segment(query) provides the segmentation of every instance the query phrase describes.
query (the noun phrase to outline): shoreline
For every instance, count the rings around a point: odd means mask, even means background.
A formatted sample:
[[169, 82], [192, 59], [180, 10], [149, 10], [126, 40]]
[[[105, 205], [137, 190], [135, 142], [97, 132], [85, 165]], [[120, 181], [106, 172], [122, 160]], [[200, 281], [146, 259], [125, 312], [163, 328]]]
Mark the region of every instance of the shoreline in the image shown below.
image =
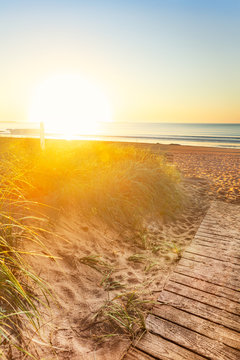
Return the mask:
[[[208, 146], [192, 145], [171, 144], [166, 144], [158, 143], [154, 144], [146, 143], [139, 143], [125, 142], [123, 143], [128, 145], [128, 146], [132, 145], [138, 147], [150, 147], [152, 151], [153, 150], [166, 150], [174, 152], [185, 152], [192, 151], [199, 152], [197, 151], [204, 152], [210, 152], [227, 153], [238, 154], [240, 157], [240, 149], [231, 148], [213, 147]], [[112, 144], [117, 143], [117, 144], [121, 144], [124, 142], [111, 142]]]
[[[152, 142], [153, 138], [149, 138], [149, 141], [139, 141], [148, 138], [139, 137], [137, 138], [129, 136], [112, 136], [104, 136], [103, 137], [99, 136], [99, 138], [92, 136], [83, 136], [83, 138], [78, 137], [74, 138], [75, 137], [65, 138], [58, 138], [49, 136], [45, 136], [45, 141], [59, 141], [88, 142], [88, 141], [108, 143], [127, 144], [144, 146], [142, 145], [155, 146], [161, 146], [168, 147], [172, 146], [183, 147], [191, 147], [195, 148], [195, 147], [199, 148], [224, 149], [235, 150], [240, 152], [240, 142], [238, 147], [234, 146], [228, 147], [230, 146], [217, 146], [203, 145], [204, 142], [201, 142], [194, 144], [167, 143], [167, 144], [159, 142], [164, 139], [154, 138], [156, 142]], [[39, 135], [33, 136], [31, 135], [27, 136], [23, 135], [13, 135], [9, 136], [0, 134], [0, 139], [28, 139], [33, 140], [40, 141]], [[133, 141], [129, 141], [129, 139], [133, 139]]]

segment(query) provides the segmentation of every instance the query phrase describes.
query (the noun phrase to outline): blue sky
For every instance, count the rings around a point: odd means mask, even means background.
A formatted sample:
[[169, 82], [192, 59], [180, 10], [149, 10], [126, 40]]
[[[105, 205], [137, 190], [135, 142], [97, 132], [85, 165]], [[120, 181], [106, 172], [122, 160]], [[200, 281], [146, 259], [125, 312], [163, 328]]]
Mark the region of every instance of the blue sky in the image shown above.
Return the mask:
[[108, 95], [114, 111], [114, 119], [118, 121], [173, 121], [236, 122], [240, 121], [240, 74], [239, 70], [240, 56], [240, 1], [234, 0], [183, 1], [179, 0], [117, 1], [50, 1], [9, 1], [0, 1], [0, 39], [1, 45], [0, 68], [0, 120], [26, 120], [31, 93], [34, 86], [52, 74], [75, 72], [81, 74], [100, 84]]

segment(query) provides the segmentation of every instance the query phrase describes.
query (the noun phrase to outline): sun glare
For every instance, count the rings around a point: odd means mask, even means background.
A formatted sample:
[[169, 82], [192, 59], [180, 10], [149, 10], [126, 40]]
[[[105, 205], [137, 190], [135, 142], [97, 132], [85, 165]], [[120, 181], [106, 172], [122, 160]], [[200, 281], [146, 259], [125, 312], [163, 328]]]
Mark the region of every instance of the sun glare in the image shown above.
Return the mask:
[[29, 122], [44, 122], [46, 132], [49, 132], [66, 135], [93, 135], [98, 133], [99, 122], [111, 122], [111, 116], [110, 105], [104, 93], [94, 84], [78, 75], [58, 75], [50, 78], [38, 85], [33, 94], [29, 112]]

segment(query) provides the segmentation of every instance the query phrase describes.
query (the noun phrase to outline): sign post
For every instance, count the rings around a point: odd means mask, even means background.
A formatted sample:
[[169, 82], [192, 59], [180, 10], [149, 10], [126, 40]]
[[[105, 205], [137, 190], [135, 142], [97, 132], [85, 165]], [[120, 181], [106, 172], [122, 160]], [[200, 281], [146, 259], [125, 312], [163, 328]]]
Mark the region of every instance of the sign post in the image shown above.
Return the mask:
[[42, 150], [45, 150], [45, 138], [44, 127], [44, 123], [42, 122], [40, 122], [40, 145]]

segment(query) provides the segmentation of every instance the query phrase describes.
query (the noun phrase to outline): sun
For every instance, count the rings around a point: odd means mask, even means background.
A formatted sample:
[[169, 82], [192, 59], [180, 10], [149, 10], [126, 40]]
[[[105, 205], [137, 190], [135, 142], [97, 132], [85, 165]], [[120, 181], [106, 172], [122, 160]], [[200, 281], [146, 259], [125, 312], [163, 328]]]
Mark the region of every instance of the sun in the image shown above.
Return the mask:
[[77, 74], [64, 74], [52, 76], [38, 85], [33, 92], [29, 112], [29, 122], [43, 122], [45, 127], [45, 132], [67, 135], [93, 135], [98, 133], [99, 122], [108, 122], [112, 121], [109, 101], [103, 91], [96, 85]]

